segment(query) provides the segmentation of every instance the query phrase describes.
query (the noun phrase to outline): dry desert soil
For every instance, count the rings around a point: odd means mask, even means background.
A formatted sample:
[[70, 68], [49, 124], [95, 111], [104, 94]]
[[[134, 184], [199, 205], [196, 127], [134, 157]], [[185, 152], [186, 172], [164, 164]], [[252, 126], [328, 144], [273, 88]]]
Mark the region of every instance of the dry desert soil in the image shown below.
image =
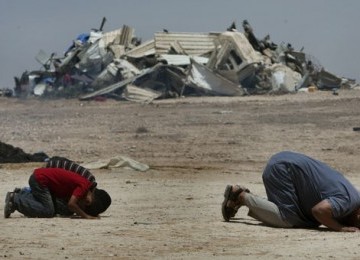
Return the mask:
[[[27, 218], [16, 212], [8, 219], [0, 218], [0, 258], [13, 259], [290, 259], [359, 259], [360, 233], [342, 233], [330, 231], [323, 227], [316, 229], [278, 229], [265, 226], [248, 216], [245, 208], [241, 208], [233, 221], [229, 223], [223, 222], [221, 214], [221, 204], [225, 185], [238, 183], [246, 186], [254, 193], [265, 196], [261, 176], [263, 168], [271, 155], [282, 150], [291, 150], [307, 154], [325, 162], [344, 173], [356, 186], [360, 186], [360, 132], [354, 131], [353, 127], [360, 127], [360, 90], [341, 90], [338, 95], [328, 92], [298, 93], [294, 95], [234, 97], [200, 97], [155, 101], [149, 104], [143, 104], [112, 100], [100, 101], [15, 99], [0, 98], [0, 141], [23, 149], [27, 153], [44, 152], [50, 156], [64, 156], [81, 164], [121, 156], [125, 156], [149, 166], [149, 170], [143, 172], [125, 167], [93, 170], [100, 187], [107, 190], [112, 197], [112, 206], [97, 220], [60, 218], [44, 219]], [[29, 176], [35, 167], [42, 167], [42, 163], [0, 164], [0, 192], [2, 199], [0, 210], [4, 208], [5, 193], [16, 187], [26, 186]]]

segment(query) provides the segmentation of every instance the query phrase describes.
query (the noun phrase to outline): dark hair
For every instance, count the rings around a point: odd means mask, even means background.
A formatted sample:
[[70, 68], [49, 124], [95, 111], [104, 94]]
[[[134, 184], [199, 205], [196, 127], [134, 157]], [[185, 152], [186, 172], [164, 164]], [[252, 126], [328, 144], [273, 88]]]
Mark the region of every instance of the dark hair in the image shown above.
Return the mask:
[[94, 193], [94, 200], [92, 204], [86, 207], [84, 211], [88, 214], [92, 216], [97, 216], [105, 211], [111, 204], [111, 198], [109, 194], [104, 190], [95, 188]]

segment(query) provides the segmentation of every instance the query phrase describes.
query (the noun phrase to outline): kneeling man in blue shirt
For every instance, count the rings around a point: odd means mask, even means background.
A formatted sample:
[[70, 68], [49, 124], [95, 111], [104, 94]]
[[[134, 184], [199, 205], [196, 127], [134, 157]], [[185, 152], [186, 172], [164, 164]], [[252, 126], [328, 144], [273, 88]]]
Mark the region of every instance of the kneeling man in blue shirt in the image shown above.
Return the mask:
[[238, 185], [227, 185], [224, 194], [224, 200], [222, 204], [222, 214], [225, 221], [230, 221], [235, 215], [241, 206], [246, 206], [250, 209], [248, 215], [266, 224], [274, 227], [289, 228], [315, 228], [323, 225], [335, 231], [350, 232], [360, 231], [360, 195], [358, 190], [339, 172], [330, 167], [324, 163], [302, 154], [288, 151], [284, 151], [276, 154], [271, 157], [266, 166], [262, 176], [267, 196], [267, 199], [254, 195], [245, 187]]

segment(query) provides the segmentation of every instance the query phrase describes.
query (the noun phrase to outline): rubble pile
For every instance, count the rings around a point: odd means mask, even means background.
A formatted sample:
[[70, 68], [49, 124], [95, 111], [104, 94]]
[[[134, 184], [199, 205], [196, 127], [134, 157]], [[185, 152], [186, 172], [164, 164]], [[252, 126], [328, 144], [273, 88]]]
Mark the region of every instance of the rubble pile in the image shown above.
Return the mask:
[[325, 70], [315, 58], [303, 52], [294, 50], [290, 43], [277, 44], [271, 41], [269, 35], [259, 40], [247, 19], [242, 22], [243, 32], [238, 31], [234, 22], [223, 32], [197, 33], [177, 33], [166, 30], [154, 34], [154, 38], [144, 42], [134, 34], [134, 29], [126, 25], [119, 29], [108, 32], [102, 31], [107, 18], [103, 18], [100, 28], [79, 35], [60, 58], [54, 53], [49, 55], [41, 49], [35, 59], [42, 64], [42, 70], [25, 72], [19, 78], [15, 77], [14, 97], [25, 97], [32, 95], [48, 98], [64, 97], [69, 98], [78, 98], [82, 100], [112, 98], [119, 100], [126, 100], [146, 102], [158, 99], [205, 95], [220, 96], [240, 96], [244, 95], [293, 93], [310, 87], [322, 90], [332, 90], [342, 88], [353, 88], [356, 84], [355, 80], [341, 78]]

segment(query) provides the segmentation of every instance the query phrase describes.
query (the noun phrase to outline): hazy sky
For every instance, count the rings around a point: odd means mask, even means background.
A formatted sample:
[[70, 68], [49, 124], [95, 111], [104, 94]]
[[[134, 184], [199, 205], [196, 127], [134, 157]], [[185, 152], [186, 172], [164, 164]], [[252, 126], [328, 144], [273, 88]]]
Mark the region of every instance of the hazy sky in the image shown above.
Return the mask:
[[164, 28], [176, 32], [196, 32], [225, 31], [233, 20], [238, 24], [238, 31], [242, 31], [241, 23], [246, 18], [252, 26], [257, 37], [262, 38], [268, 33], [274, 43], [289, 42], [299, 51], [304, 46], [304, 52], [308, 53], [317, 58], [327, 70], [337, 75], [355, 79], [360, 83], [360, 72], [359, 68], [360, 54], [360, 33], [358, 27], [360, 23], [360, 0], [218, 0], [60, 0], [0, 0], [0, 88], [12, 88], [14, 85], [13, 76], [20, 76], [25, 70], [32, 71], [42, 67], [34, 58], [41, 48], [48, 53], [56, 52], [60, 57], [78, 34], [89, 31], [93, 28], [99, 28], [103, 16], [108, 19], [104, 27], [105, 32], [120, 28], [125, 24], [134, 28], [136, 36], [145, 40], [152, 39], [155, 32], [160, 31]]

